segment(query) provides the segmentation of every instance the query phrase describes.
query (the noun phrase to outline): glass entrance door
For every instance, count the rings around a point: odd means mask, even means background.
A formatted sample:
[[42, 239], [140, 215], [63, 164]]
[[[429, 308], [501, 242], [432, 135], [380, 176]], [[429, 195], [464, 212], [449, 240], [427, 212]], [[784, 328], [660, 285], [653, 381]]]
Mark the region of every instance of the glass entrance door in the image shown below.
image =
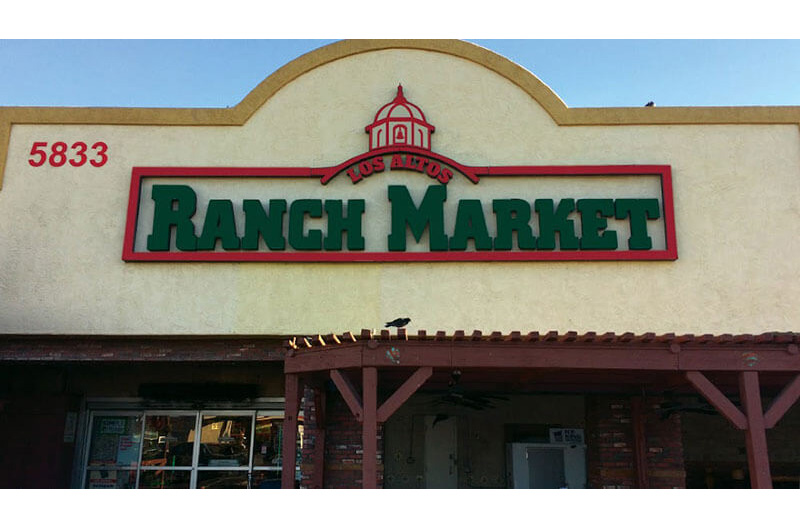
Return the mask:
[[[180, 410], [158, 411], [93, 412], [90, 417], [88, 446], [86, 457], [83, 486], [87, 488], [247, 488], [252, 487], [279, 488], [283, 463], [281, 455], [283, 411], [228, 410], [184, 411]], [[302, 448], [302, 426], [300, 426], [299, 443]], [[297, 464], [288, 465], [293, 471]]]

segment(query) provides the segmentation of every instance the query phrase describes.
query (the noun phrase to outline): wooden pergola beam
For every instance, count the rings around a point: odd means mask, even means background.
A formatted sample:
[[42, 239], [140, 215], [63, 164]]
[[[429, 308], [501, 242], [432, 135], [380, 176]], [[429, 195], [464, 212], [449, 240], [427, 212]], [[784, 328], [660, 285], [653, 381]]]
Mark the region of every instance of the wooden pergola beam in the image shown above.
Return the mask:
[[337, 369], [330, 370], [330, 376], [332, 380], [341, 394], [344, 400], [355, 417], [360, 423], [363, 419], [363, 405], [362, 400], [349, 378]]
[[725, 417], [737, 428], [743, 430], [747, 429], [747, 417], [710, 381], [701, 373], [697, 371], [690, 371], [685, 374], [687, 379], [695, 388], [698, 392], [702, 395]]
[[770, 407], [764, 415], [765, 427], [769, 429], [775, 426], [778, 422], [800, 397], [800, 374], [798, 374], [781, 392], [773, 401]]
[[772, 343], [718, 344], [673, 343], [654, 340], [647, 343], [603, 341], [602, 336], [590, 341], [571, 340], [569, 334], [562, 339], [512, 340], [476, 340], [465, 335], [462, 340], [449, 340], [442, 338], [427, 340], [397, 340], [390, 342], [397, 352], [389, 358], [378, 341], [362, 341], [334, 346], [303, 349], [285, 359], [285, 372], [305, 372], [352, 369], [368, 366], [395, 368], [417, 368], [422, 367], [445, 368], [529, 368], [533, 369], [556, 368], [577, 370], [626, 370], [683, 372], [696, 371], [738, 372], [746, 370], [765, 372], [800, 372], [800, 354], [788, 353], [786, 345]]
[[404, 403], [430, 378], [433, 373], [433, 367], [422, 367], [418, 369], [378, 408], [377, 415], [377, 421], [380, 423], [387, 421], [392, 414]]

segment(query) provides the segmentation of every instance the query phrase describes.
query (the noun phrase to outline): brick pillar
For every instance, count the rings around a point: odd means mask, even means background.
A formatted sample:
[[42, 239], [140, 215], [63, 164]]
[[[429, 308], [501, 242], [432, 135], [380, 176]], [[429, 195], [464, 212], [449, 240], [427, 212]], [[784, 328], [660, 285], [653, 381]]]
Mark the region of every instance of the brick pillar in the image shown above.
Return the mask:
[[[588, 488], [637, 488], [631, 403], [630, 398], [625, 396], [592, 396], [586, 397], [587, 469]], [[679, 414], [673, 414], [663, 420], [657, 411], [662, 399], [650, 397], [644, 399], [643, 411], [644, 415], [645, 450], [647, 463], [647, 476], [650, 488], [685, 488], [685, 475]]]
[[633, 435], [630, 404], [628, 398], [615, 398], [603, 396], [587, 396], [586, 401], [587, 480], [589, 488], [634, 488], [636, 481], [633, 453]]
[[[362, 487], [362, 424], [356, 420], [337, 391], [327, 392], [326, 415], [325, 466], [323, 488], [353, 489]], [[308, 487], [311, 481], [313, 466], [312, 462], [315, 439], [314, 430], [316, 425], [313, 401], [313, 392], [305, 398], [304, 415], [307, 435], [305, 436], [302, 454], [302, 474], [301, 487]], [[378, 424], [378, 488], [383, 486], [383, 424]]]
[[665, 489], [674, 488], [685, 488], [686, 482], [682, 436], [681, 418], [679, 413], [673, 413], [667, 419], [662, 419], [658, 411], [663, 400], [662, 398], [645, 398], [645, 426], [648, 473], [651, 488]]
[[300, 488], [308, 488], [310, 486], [314, 472], [313, 463], [313, 455], [316, 442], [315, 430], [317, 426], [316, 417], [316, 412], [313, 395], [313, 389], [306, 386], [304, 394], [303, 416], [304, 418], [304, 430], [303, 445], [301, 453], [301, 477]]

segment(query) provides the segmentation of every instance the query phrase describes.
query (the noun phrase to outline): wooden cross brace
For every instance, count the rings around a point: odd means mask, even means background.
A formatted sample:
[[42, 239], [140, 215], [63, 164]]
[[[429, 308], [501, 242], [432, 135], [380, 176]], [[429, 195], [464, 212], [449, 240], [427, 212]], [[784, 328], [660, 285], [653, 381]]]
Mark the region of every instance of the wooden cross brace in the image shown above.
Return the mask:
[[[376, 417], [378, 423], [383, 423], [409, 399], [431, 376], [433, 372], [433, 367], [420, 367], [378, 408]], [[364, 408], [362, 398], [349, 378], [341, 371], [335, 369], [330, 371], [330, 376], [355, 418], [360, 422], [364, 420]]]
[[724, 416], [738, 429], [745, 431], [745, 441], [752, 488], [772, 488], [765, 429], [774, 427], [787, 411], [800, 397], [800, 373], [781, 391], [772, 403], [766, 413], [763, 412], [758, 375], [757, 371], [743, 371], [739, 373], [739, 389], [743, 410], [741, 410], [734, 404], [709, 380], [700, 371], [687, 371], [686, 376], [688, 381]]
[[[714, 407], [736, 427], [741, 430], [747, 430], [747, 416], [721, 392], [718, 388], [699, 371], [687, 371], [686, 377], [699, 393], [705, 397]], [[777, 423], [800, 397], [800, 374], [798, 374], [781, 392], [773, 401], [767, 411], [763, 413], [764, 425], [767, 430], [773, 428]], [[757, 372], [742, 372], [749, 375], [748, 377], [757, 379]], [[744, 396], [741, 385], [740, 386], [740, 393]]]

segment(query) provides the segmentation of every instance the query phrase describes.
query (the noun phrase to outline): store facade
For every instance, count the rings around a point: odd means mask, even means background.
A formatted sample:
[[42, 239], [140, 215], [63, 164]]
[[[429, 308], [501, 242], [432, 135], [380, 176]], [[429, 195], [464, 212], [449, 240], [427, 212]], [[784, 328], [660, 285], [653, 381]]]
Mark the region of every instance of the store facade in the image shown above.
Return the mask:
[[0, 108], [0, 239], [5, 247], [0, 270], [5, 301], [0, 306], [0, 424], [6, 433], [0, 443], [2, 487], [384, 487], [389, 488], [604, 487], [800, 487], [800, 451], [792, 440], [800, 430], [800, 352], [796, 232], [800, 224], [800, 108], [568, 108], [530, 72], [483, 48], [461, 41], [344, 41], [313, 51], [279, 69], [232, 109], [136, 109]]

